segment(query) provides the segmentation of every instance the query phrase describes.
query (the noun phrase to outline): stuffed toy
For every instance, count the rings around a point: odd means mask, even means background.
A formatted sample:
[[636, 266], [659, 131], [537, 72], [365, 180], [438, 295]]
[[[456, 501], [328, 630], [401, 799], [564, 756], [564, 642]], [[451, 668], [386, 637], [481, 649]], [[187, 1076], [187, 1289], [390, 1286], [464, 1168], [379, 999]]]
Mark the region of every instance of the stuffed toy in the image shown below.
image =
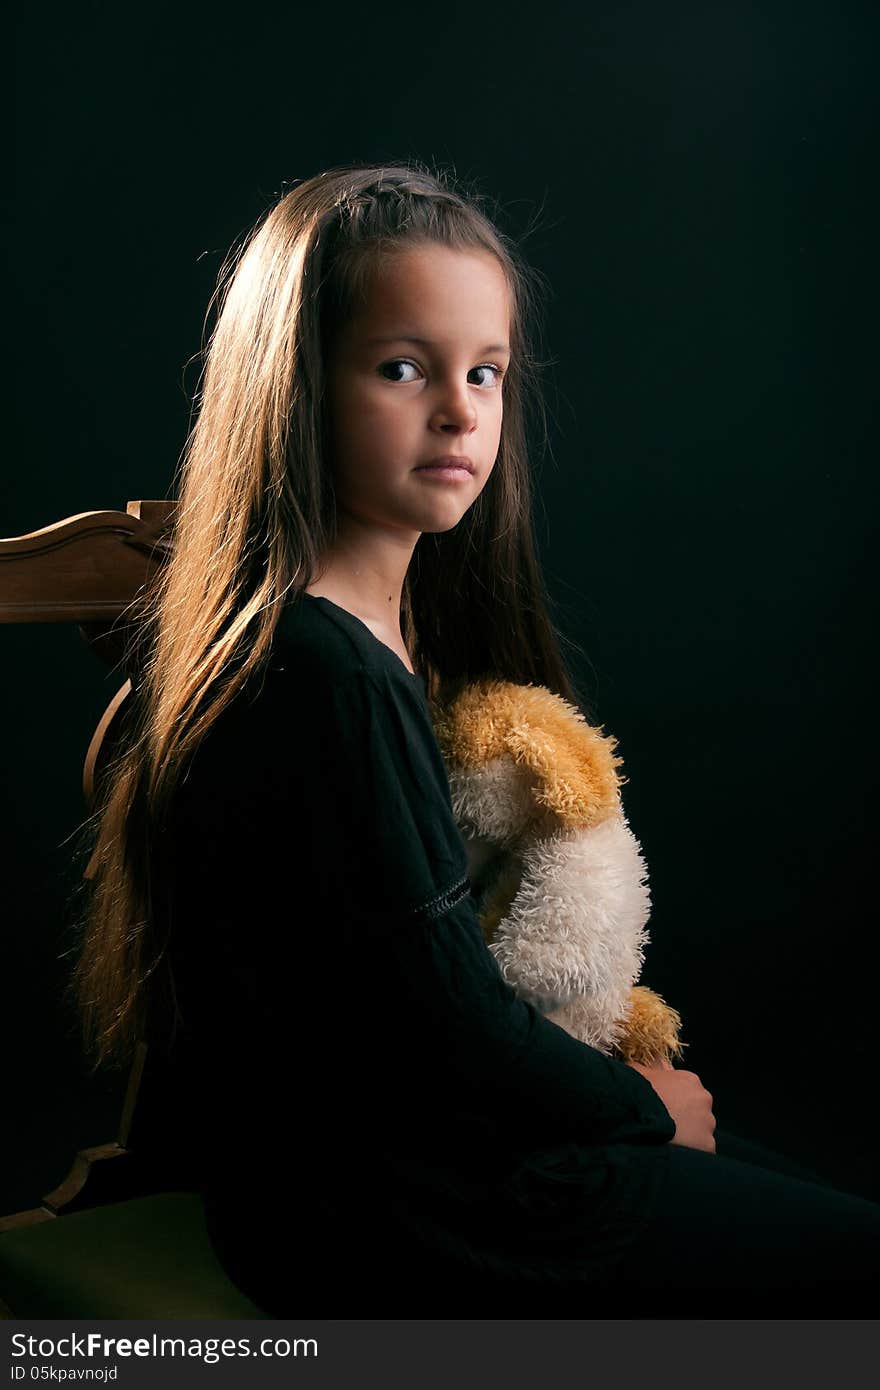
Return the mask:
[[616, 740], [588, 724], [580, 710], [544, 687], [484, 679], [467, 686], [449, 703], [431, 710], [435, 731], [448, 773], [454, 814], [467, 850], [470, 877], [482, 931], [504, 977], [519, 995], [578, 1039], [620, 1060], [648, 1065], [681, 1056], [680, 1017], [659, 995], [637, 983], [644, 957], [650, 902], [645, 861], [622, 809]]

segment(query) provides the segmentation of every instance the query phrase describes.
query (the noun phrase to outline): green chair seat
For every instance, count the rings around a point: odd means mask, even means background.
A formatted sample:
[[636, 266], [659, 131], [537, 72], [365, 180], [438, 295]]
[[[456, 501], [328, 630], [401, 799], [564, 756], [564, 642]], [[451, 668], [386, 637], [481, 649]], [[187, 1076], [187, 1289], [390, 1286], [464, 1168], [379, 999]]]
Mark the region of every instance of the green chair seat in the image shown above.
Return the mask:
[[226, 1276], [210, 1245], [201, 1198], [193, 1193], [173, 1191], [73, 1213], [0, 1234], [0, 1295], [14, 1318], [191, 1318], [260, 1319], [268, 1316], [239, 1291]]

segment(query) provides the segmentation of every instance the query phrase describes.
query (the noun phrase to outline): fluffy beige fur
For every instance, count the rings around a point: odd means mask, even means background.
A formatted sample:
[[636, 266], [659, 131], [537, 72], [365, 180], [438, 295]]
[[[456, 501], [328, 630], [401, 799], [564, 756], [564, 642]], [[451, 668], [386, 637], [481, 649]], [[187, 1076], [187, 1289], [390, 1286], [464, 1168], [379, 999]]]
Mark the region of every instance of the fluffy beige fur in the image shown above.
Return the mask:
[[454, 812], [465, 840], [483, 933], [506, 979], [524, 997], [577, 1038], [609, 1054], [645, 1064], [681, 1056], [680, 1015], [651, 990], [636, 984], [643, 960], [650, 906], [644, 859], [624, 816], [620, 796], [622, 758], [615, 756], [616, 740], [589, 725], [580, 710], [543, 687], [484, 679], [467, 687], [449, 706], [433, 711], [435, 731], [447, 766]]

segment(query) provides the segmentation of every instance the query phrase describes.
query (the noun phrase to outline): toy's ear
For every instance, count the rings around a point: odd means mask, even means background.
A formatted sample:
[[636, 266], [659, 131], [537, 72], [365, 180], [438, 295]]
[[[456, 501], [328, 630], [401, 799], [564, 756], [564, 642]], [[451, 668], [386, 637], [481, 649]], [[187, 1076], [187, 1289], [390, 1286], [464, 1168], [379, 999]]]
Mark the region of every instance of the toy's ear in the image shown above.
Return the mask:
[[545, 828], [586, 828], [620, 813], [619, 786], [623, 780], [616, 771], [623, 761], [613, 755], [617, 740], [590, 726], [579, 709], [544, 687], [483, 679], [468, 686], [435, 718], [435, 733], [450, 771], [469, 778], [498, 777], [500, 760], [514, 763], [518, 780], [527, 782], [531, 801]]

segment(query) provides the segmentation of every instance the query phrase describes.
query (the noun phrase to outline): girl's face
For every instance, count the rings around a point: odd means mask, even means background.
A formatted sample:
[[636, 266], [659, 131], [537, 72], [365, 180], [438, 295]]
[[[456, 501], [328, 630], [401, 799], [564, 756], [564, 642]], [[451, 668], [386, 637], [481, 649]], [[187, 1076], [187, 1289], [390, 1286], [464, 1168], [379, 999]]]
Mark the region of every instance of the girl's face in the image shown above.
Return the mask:
[[[464, 252], [433, 244], [397, 252], [373, 278], [364, 304], [339, 334], [327, 362], [327, 392], [331, 463], [339, 510], [377, 527], [405, 533], [442, 532], [455, 526], [485, 487], [498, 453], [502, 422], [502, 375], [509, 362], [510, 296], [504, 272], [494, 256], [481, 250]], [[445, 456], [467, 457], [472, 470], [449, 481], [423, 467]]]

